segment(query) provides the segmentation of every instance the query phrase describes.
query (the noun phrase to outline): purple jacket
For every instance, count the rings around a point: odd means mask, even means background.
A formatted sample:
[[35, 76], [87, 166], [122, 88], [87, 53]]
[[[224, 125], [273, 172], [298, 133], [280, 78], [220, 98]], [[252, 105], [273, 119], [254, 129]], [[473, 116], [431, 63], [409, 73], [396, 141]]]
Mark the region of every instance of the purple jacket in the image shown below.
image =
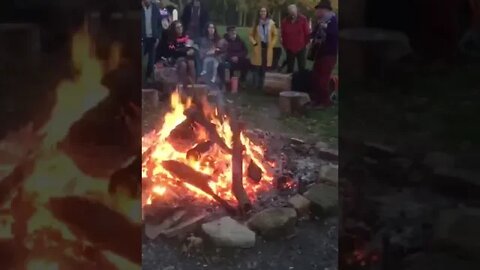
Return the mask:
[[227, 59], [234, 57], [242, 58], [246, 58], [248, 54], [248, 51], [246, 46], [242, 39], [237, 35], [236, 40], [232, 40], [228, 37], [227, 33], [224, 37], [225, 39], [228, 43], [226, 55]]
[[[317, 57], [325, 56], [337, 56], [338, 50], [338, 41], [339, 37], [338, 22], [337, 17], [333, 16], [330, 20], [327, 27], [323, 33], [326, 34], [324, 42], [319, 46]], [[318, 24], [312, 33], [313, 37], [314, 38], [319, 35], [321, 30], [317, 28], [320, 26]]]

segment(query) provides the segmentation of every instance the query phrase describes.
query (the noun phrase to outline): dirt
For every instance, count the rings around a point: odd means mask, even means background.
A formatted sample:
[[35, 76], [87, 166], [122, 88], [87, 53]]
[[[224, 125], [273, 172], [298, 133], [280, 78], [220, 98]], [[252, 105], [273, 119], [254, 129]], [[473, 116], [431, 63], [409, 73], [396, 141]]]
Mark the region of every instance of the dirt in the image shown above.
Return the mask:
[[337, 219], [315, 220], [300, 222], [296, 236], [288, 240], [268, 241], [257, 239], [256, 247], [249, 249], [228, 249], [209, 247], [200, 253], [189, 256], [182, 254], [181, 244], [169, 243], [162, 239], [150, 240], [144, 237], [142, 247], [142, 269], [149, 270], [165, 269], [174, 270], [198, 270], [202, 269], [215, 270], [227, 270], [234, 269], [245, 270], [249, 269], [276, 270], [311, 269], [332, 270], [337, 269]]

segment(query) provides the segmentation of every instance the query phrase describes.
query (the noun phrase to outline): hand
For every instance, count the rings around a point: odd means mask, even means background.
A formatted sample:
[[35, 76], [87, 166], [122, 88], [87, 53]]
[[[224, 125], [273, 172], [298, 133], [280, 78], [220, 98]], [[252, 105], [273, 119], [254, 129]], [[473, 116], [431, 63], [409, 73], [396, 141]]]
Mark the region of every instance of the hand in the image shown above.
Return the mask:
[[194, 55], [194, 50], [191, 50], [191, 49], [187, 51], [187, 55], [190, 56]]
[[235, 56], [231, 58], [232, 62], [237, 63], [239, 59], [239, 58]]
[[156, 39], [155, 42], [154, 47], [156, 48], [159, 44], [159, 39]]

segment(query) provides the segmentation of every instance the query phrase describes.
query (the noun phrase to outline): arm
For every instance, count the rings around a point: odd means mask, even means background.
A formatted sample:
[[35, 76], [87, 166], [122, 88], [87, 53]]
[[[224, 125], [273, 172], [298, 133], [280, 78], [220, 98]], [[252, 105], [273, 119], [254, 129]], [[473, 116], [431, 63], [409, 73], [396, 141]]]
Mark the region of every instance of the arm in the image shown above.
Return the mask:
[[309, 44], [310, 42], [311, 36], [310, 29], [308, 21], [308, 19], [305, 19], [305, 21], [303, 25], [303, 29], [305, 38], [305, 44]]
[[271, 46], [272, 48], [276, 46], [278, 41], [278, 30], [274, 23], [272, 23], [271, 30]]
[[283, 47], [285, 47], [284, 41], [286, 36], [285, 25], [286, 23], [284, 19], [281, 24], [281, 42]]
[[241, 47], [242, 49], [240, 54], [239, 55], [240, 58], [247, 58], [248, 56], [248, 50], [243, 40], [239, 38], [240, 44], [241, 42]]
[[255, 27], [256, 27], [258, 26], [253, 26], [250, 31], [249, 35], [249, 39], [250, 43], [254, 46], [258, 45], [256, 39], [255, 34], [255, 30], [254, 32]]

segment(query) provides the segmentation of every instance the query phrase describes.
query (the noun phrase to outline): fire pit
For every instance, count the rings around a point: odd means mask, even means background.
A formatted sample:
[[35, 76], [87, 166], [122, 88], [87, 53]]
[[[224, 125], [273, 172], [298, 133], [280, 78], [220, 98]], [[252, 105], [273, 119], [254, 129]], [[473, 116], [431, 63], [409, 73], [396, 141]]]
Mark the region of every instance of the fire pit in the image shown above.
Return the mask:
[[170, 104], [171, 110], [164, 115], [161, 127], [152, 131], [144, 136], [142, 141], [143, 163], [142, 171], [143, 181], [143, 198], [142, 203], [145, 207], [155, 201], [160, 201], [165, 204], [176, 206], [182, 201], [187, 199], [194, 200], [197, 205], [210, 205], [217, 202], [233, 215], [237, 209], [248, 211], [259, 192], [270, 189], [274, 178], [273, 174], [274, 162], [267, 160], [265, 153], [266, 149], [262, 144], [253, 142], [246, 134], [242, 123], [238, 122], [234, 117], [220, 114], [218, 109], [208, 103], [206, 97], [193, 98], [183, 95], [177, 90], [171, 96]]

